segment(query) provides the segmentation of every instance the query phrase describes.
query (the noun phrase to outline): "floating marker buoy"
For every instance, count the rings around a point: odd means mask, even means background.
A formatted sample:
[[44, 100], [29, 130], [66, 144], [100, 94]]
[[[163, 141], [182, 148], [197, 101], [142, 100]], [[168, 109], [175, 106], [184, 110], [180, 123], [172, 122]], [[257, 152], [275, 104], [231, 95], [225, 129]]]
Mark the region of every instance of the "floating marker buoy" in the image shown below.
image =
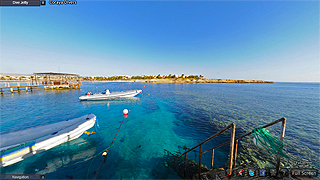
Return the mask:
[[142, 86], [145, 87], [145, 86], [146, 85]]
[[123, 110], [123, 115], [128, 115], [129, 111], [126, 109]]

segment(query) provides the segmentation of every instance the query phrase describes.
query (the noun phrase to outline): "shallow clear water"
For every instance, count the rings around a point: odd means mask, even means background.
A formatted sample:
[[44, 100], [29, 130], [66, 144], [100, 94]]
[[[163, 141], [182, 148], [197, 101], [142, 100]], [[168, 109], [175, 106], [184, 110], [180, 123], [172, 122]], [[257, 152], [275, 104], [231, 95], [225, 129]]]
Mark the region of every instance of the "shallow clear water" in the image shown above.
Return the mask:
[[[236, 84], [154, 84], [132, 83], [83, 83], [81, 90], [41, 90], [1, 95], [1, 133], [65, 120], [92, 113], [97, 116], [101, 128], [99, 132], [89, 136], [84, 134], [78, 139], [65, 143], [15, 164], [1, 169], [1, 173], [19, 173], [30, 174], [37, 173], [41, 174], [46, 173], [48, 179], [86, 179], [87, 173], [89, 178], [93, 178], [102, 161], [103, 157], [99, 156], [92, 161], [95, 156], [110, 145], [120, 125], [120, 121], [124, 121], [114, 144], [110, 149], [106, 163], [102, 166], [98, 178], [107, 179], [153, 179], [178, 178], [174, 171], [162, 165], [163, 161], [164, 149], [174, 152], [183, 152], [182, 146], [186, 145], [189, 149], [231, 123], [236, 123], [236, 137], [250, 131], [255, 127], [261, 126], [283, 117], [287, 117], [287, 125], [285, 135], [285, 149], [294, 159], [306, 159], [319, 167], [320, 147], [320, 135], [319, 131], [320, 111], [319, 83]], [[262, 154], [252, 143], [251, 136], [240, 141], [238, 163], [247, 166], [274, 167], [274, 158]], [[101, 92], [106, 89], [113, 91], [142, 89], [143, 93], [132, 99], [122, 100], [82, 102], [77, 98], [88, 91]], [[229, 145], [215, 150], [214, 167], [226, 167], [228, 158]], [[231, 131], [227, 131], [217, 138], [203, 146], [204, 150], [229, 140]], [[211, 162], [210, 153], [202, 155], [202, 163], [210, 167]], [[278, 136], [281, 128], [280, 123], [269, 128], [270, 132]], [[122, 111], [126, 108], [131, 110], [127, 118], [123, 118]], [[282, 160], [285, 166], [292, 166], [293, 161]], [[196, 155], [192, 152], [187, 156], [194, 159]]]

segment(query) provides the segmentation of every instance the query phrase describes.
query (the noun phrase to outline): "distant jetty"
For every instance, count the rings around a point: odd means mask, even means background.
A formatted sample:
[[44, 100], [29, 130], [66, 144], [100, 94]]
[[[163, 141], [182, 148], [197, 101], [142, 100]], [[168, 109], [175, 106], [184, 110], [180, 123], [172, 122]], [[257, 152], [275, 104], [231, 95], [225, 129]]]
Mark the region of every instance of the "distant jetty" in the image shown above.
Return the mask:
[[275, 83], [272, 81], [254, 80], [241, 80], [223, 79], [208, 79], [204, 78], [196, 79], [176, 78], [178, 79], [150, 79], [138, 80], [134, 80], [134, 82], [151, 83], [195, 83], [193, 84], [200, 83]]
[[[43, 73], [35, 73], [26, 77], [27, 76], [11, 75], [13, 76], [7, 75], [1, 75], [0, 80], [4, 80], [4, 82], [0, 82], [0, 94], [3, 94], [5, 92], [9, 92], [14, 93], [16, 90], [19, 94], [21, 91], [32, 91], [35, 89], [43, 88], [44, 90], [51, 89], [58, 89], [56, 90], [63, 89], [80, 89], [81, 82], [78, 79], [79, 75], [75, 74], [65, 73], [60, 73], [47, 72]], [[9, 82], [12, 81], [14, 82]], [[26, 81], [28, 82], [23, 82]]]

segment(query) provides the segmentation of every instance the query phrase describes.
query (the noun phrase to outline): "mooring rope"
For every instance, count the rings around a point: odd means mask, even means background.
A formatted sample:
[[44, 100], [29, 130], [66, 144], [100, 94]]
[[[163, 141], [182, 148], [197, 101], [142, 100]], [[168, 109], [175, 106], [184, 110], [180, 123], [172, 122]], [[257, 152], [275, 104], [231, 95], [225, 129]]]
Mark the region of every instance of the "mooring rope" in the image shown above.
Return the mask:
[[105, 163], [106, 159], [106, 158], [111, 147], [112, 147], [115, 140], [118, 134], [123, 123], [123, 119], [121, 122], [120, 120], [120, 125], [117, 132], [110, 145], [110, 146], [99, 153], [95, 156], [90, 164], [89, 168], [87, 173], [86, 180], [88, 179], [88, 175], [92, 164], [96, 157], [98, 157], [98, 155], [103, 154], [104, 158], [104, 159], [100, 165], [98, 170], [97, 171], [95, 175], [94, 180], [96, 179], [101, 168], [104, 163]]
[[87, 172], [86, 180], [88, 179], [89, 170], [90, 170], [92, 164], [96, 157], [98, 157], [98, 155], [102, 154], [105, 150], [109, 149], [113, 146], [109, 146], [109, 147], [105, 149], [96, 155], [91, 162], [89, 166], [89, 168]]
[[98, 118], [96, 118], [96, 121], [94, 125], [95, 127], [95, 131], [90, 132], [86, 131], [84, 133], [88, 135], [94, 134], [94, 133], [98, 132], [98, 129], [100, 129]]
[[[97, 171], [95, 174], [94, 180], [96, 179], [100, 170], [102, 166], [106, 161], [107, 156], [110, 149], [114, 144], [113, 144], [116, 139], [117, 136], [124, 121], [125, 117], [124, 116], [122, 121], [120, 121], [120, 125], [118, 130], [109, 147], [105, 149], [96, 155], [91, 162], [88, 169], [86, 177], [86, 180], [88, 179], [89, 172], [92, 164], [96, 157], [98, 157], [101, 153], [104, 157], [104, 158]], [[138, 103], [134, 103], [136, 104], [129, 110], [129, 112], [133, 109], [138, 105]], [[98, 128], [100, 128], [99, 126], [98, 124]], [[92, 134], [94, 133], [90, 133], [88, 134]], [[141, 93], [140, 93], [141, 95], [143, 94]], [[127, 120], [126, 122], [128, 122]]]
[[94, 178], [94, 180], [95, 180], [98, 175], [99, 172], [102, 166], [105, 162], [109, 151], [115, 140], [117, 136], [117, 134], [118, 134], [123, 123], [123, 121], [120, 121], [120, 125], [118, 130], [110, 146], [110, 148], [107, 148], [107, 150], [103, 152], [104, 159], [102, 163], [100, 165], [99, 169], [98, 169]]

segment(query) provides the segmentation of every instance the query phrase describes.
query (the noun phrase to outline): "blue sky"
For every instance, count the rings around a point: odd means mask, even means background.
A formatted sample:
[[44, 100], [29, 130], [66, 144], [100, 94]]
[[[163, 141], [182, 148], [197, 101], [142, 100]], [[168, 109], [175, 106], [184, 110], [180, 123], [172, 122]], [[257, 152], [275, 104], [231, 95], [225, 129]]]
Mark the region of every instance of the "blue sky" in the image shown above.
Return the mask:
[[149, 74], [201, 74], [208, 78], [243, 79], [253, 79], [272, 80], [280, 82], [320, 82], [319, 43], [319, 1], [264, 1], [260, 2], [250, 1], [173, 1], [78, 1], [77, 5], [49, 5], [47, 0], [47, 5], [40, 7], [1, 7], [1, 73], [16, 73], [29, 74], [36, 72], [56, 71], [75, 73], [85, 76], [140, 75]]

